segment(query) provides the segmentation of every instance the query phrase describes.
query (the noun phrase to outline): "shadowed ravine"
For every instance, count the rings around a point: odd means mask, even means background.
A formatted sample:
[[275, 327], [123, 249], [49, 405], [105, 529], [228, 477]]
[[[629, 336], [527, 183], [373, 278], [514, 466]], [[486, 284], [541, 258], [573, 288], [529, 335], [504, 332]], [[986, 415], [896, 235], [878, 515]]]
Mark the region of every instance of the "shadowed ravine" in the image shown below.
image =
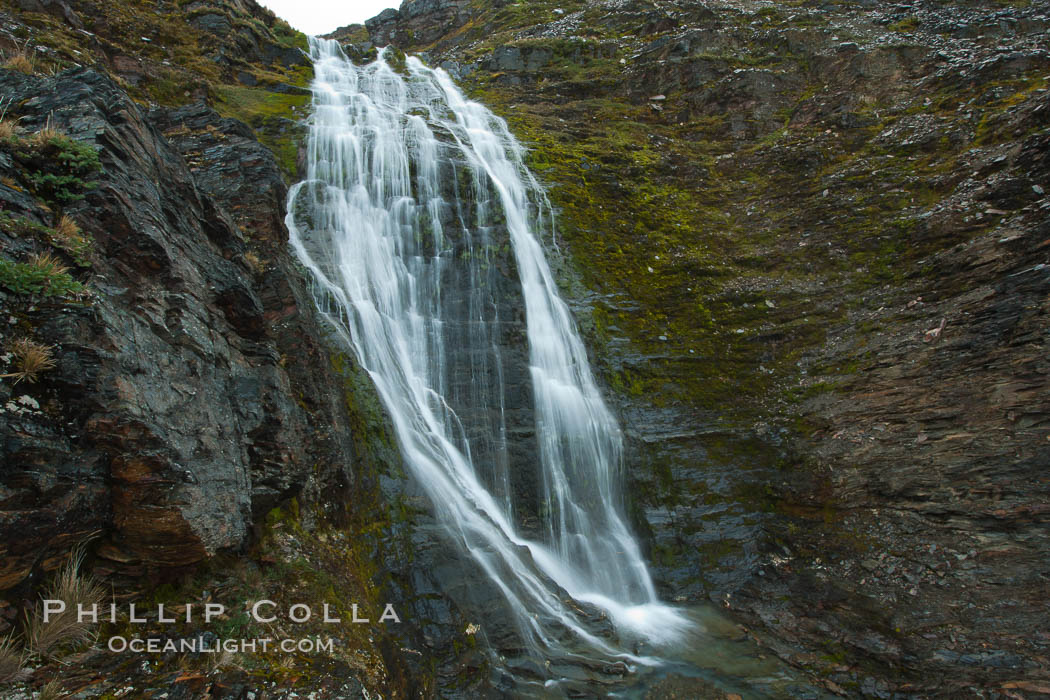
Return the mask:
[[[662, 666], [698, 641], [701, 624], [659, 600], [644, 561], [623, 515], [621, 430], [598, 392], [581, 339], [554, 283], [539, 240], [551, 234], [551, 212], [543, 192], [522, 162], [522, 150], [501, 121], [480, 104], [467, 101], [443, 71], [430, 69], [413, 57], [398, 71], [384, 59], [360, 67], [348, 60], [334, 41], [313, 40], [311, 47], [316, 72], [307, 179], [290, 191], [288, 224], [294, 249], [315, 280], [316, 298], [372, 377], [394, 424], [404, 458], [424, 488], [449, 536], [469, 553], [508, 602], [526, 656], [538, 661], [528, 681], [555, 690], [575, 663], [603, 675]], [[523, 371], [504, 351], [522, 331], [500, 290], [513, 280], [524, 310], [530, 405], [523, 405], [521, 391], [509, 392], [506, 377]], [[508, 434], [528, 434], [532, 427], [532, 458], [516, 465], [508, 447]], [[539, 475], [525, 480], [516, 471], [531, 464]], [[532, 486], [539, 496], [523, 495]]]

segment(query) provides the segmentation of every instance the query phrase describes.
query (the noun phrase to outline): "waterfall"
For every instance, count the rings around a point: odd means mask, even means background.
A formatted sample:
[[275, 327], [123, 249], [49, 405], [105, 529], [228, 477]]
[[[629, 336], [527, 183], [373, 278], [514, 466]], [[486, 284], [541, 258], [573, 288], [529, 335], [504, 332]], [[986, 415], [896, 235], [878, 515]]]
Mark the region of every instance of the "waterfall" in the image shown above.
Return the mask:
[[[678, 612], [659, 602], [639, 548], [624, 520], [622, 434], [598, 389], [568, 307], [559, 297], [540, 239], [553, 234], [551, 210], [542, 189], [523, 163], [523, 150], [502, 121], [483, 106], [467, 100], [444, 71], [429, 68], [413, 56], [395, 70], [384, 56], [364, 67], [351, 63], [334, 41], [311, 39], [314, 109], [309, 133], [307, 178], [290, 190], [287, 222], [293, 250], [312, 275], [317, 303], [344, 337], [375, 384], [394, 425], [405, 462], [430, 496], [437, 518], [505, 596], [526, 646], [543, 657], [567, 653], [567, 645], [604, 656], [647, 662], [596, 631], [569, 597], [603, 609], [622, 635], [659, 643], [671, 641], [687, 626]], [[507, 437], [512, 418], [506, 377], [515, 372], [503, 350], [514, 324], [494, 292], [508, 272], [517, 274], [527, 333], [527, 367], [517, 368], [532, 394], [529, 421], [534, 434], [536, 513], [543, 525], [524, 535]]]

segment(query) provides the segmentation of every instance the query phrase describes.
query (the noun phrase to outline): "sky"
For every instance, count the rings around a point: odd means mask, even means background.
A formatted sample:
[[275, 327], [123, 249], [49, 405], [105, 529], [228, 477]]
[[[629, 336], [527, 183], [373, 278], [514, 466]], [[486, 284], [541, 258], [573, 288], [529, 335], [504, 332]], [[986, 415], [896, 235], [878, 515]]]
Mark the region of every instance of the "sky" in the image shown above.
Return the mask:
[[311, 35], [324, 34], [351, 23], [362, 23], [388, 7], [398, 8], [401, 0], [259, 0], [260, 4], [264, 5], [297, 29]]

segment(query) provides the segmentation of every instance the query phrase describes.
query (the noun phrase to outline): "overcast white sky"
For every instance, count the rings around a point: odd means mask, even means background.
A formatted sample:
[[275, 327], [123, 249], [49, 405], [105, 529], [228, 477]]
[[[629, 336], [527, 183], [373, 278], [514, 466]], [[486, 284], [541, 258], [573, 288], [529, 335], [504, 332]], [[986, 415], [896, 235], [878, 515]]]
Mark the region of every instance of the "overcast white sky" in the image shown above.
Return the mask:
[[362, 23], [388, 7], [398, 8], [401, 0], [259, 0], [260, 4], [267, 7], [294, 27], [310, 35], [325, 34], [339, 27], [354, 23]]

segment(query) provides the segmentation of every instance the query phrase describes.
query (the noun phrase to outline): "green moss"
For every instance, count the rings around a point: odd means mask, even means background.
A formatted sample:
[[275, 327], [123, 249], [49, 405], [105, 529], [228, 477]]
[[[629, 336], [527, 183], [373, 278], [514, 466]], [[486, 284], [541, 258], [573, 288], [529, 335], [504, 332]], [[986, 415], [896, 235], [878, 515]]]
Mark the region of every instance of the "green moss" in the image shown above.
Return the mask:
[[911, 15], [889, 25], [888, 24], [888, 29], [895, 32], [904, 33], [909, 33], [914, 31], [920, 24], [918, 17]]
[[389, 463], [388, 454], [396, 450], [396, 446], [388, 425], [386, 415], [375, 387], [367, 373], [363, 371], [351, 357], [342, 352], [336, 352], [331, 357], [331, 364], [334, 371], [343, 381], [345, 403], [352, 430], [352, 436], [361, 453], [369, 455], [377, 465]]
[[400, 49], [394, 46], [390, 46], [386, 50], [383, 55], [384, 60], [390, 67], [394, 71], [403, 75], [408, 75], [407, 62], [406, 64], [407, 57], [405, 53]]
[[294, 110], [302, 110], [310, 103], [310, 94], [287, 94], [274, 92], [261, 88], [234, 86], [222, 86], [217, 89], [218, 102], [217, 107], [223, 115], [240, 119], [248, 124], [269, 118], [278, 117], [288, 118], [294, 116]]
[[272, 528], [280, 523], [295, 528], [299, 527], [300, 523], [300, 513], [298, 500], [293, 497], [286, 504], [284, 508], [279, 506], [272, 509], [268, 512], [265, 518], [266, 525]]
[[305, 52], [309, 50], [309, 39], [305, 34], [291, 27], [288, 23], [283, 20], [277, 20], [272, 28], [274, 36], [279, 44], [288, 48], [297, 48]]
[[216, 87], [217, 101], [216, 108], [223, 115], [241, 120], [253, 127], [260, 141], [274, 153], [281, 171], [289, 179], [294, 179], [297, 174], [298, 147], [305, 137], [305, 130], [298, 121], [305, 113], [311, 99], [310, 94], [273, 92], [264, 88], [235, 86]]
[[975, 133], [975, 143], [983, 146], [990, 145], [1013, 139], [1017, 136], [1009, 125], [1012, 110], [1018, 105], [1028, 100], [1039, 90], [1045, 90], [1050, 83], [1042, 71], [1033, 71], [1028, 74], [1014, 79], [1001, 81], [991, 81], [980, 86], [980, 91], [974, 98], [975, 102], [982, 103], [983, 112]]

